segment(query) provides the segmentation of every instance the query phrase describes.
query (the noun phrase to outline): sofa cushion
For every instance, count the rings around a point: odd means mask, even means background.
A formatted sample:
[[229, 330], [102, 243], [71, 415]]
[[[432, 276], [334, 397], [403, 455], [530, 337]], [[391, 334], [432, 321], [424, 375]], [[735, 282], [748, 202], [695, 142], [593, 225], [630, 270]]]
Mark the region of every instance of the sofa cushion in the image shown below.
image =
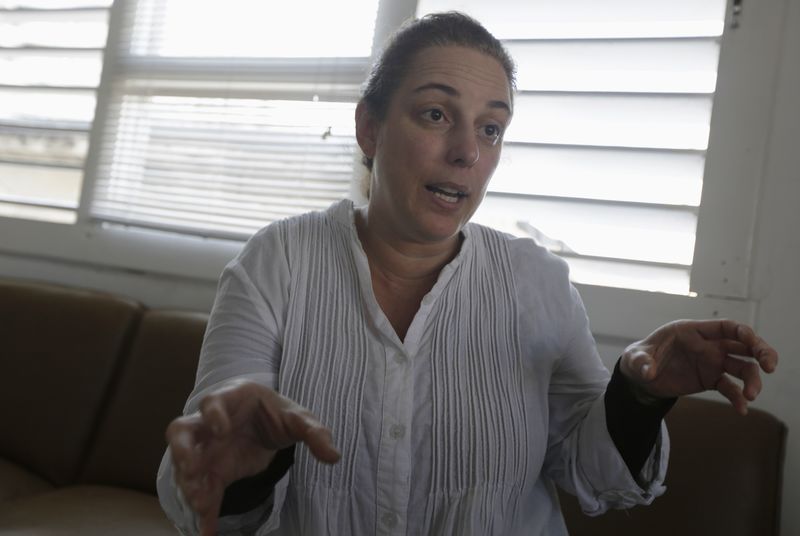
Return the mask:
[[149, 311], [144, 314], [129, 356], [125, 360], [113, 398], [102, 419], [85, 468], [79, 478], [80, 482], [121, 486], [155, 494], [156, 473], [166, 446], [164, 433], [169, 422], [181, 414], [185, 401], [193, 386], [201, 346], [207, 321], [207, 314], [161, 311]]
[[107, 400], [109, 382], [116, 370], [120, 356], [135, 328], [141, 309], [137, 303], [101, 293], [59, 287], [51, 285], [0, 280], [0, 339], [2, 346], [0, 357], [0, 421], [7, 433], [0, 434], [0, 457], [13, 460], [57, 485], [68, 483], [75, 477], [101, 408]]
[[50, 492], [40, 494], [0, 505], [0, 536], [60, 536], [71, 535], [90, 536], [94, 535], [135, 536], [176, 536], [178, 532], [165, 516], [156, 497], [135, 491], [99, 486], [70, 486]]
[[667, 491], [648, 506], [640, 506], [627, 510], [615, 510], [594, 518], [582, 514], [574, 497], [562, 494], [561, 503], [571, 536], [624, 535], [673, 536], [704, 536], [715, 534], [730, 536], [777, 536], [779, 532], [783, 463], [787, 429], [783, 423], [767, 412], [752, 407], [746, 417], [739, 416], [729, 404], [695, 397], [683, 397], [666, 417], [671, 443], [670, 460], [665, 482]]
[[14, 463], [0, 458], [0, 503], [9, 500], [33, 494], [51, 490], [53, 489], [53, 485], [35, 474]]

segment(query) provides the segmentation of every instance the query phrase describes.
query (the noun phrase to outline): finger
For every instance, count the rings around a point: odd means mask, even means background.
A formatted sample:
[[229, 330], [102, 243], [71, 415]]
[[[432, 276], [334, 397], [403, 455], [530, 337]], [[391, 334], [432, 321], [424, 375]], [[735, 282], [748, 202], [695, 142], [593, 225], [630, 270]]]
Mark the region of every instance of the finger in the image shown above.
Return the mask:
[[719, 392], [727, 399], [729, 400], [739, 414], [743, 415], [747, 415], [747, 401], [743, 395], [741, 389], [731, 378], [724, 374], [723, 374], [718, 381], [715, 388]]
[[305, 443], [313, 455], [319, 460], [326, 463], [335, 463], [340, 459], [341, 455], [334, 445], [331, 431], [313, 417], [303, 412], [295, 411], [289, 411], [285, 413], [285, 425], [290, 436], [296, 441], [301, 441]]
[[757, 335], [751, 327], [741, 323], [737, 327], [736, 339], [746, 345], [750, 351], [748, 355], [755, 357], [765, 372], [772, 372], [777, 367], [778, 352]]
[[195, 470], [202, 448], [203, 437], [208, 434], [203, 431], [204, 426], [198, 413], [173, 420], [167, 428], [166, 435], [174, 467], [178, 474], [189, 473]]
[[207, 480], [207, 488], [203, 494], [198, 496], [197, 501], [194, 507], [195, 511], [198, 515], [198, 519], [201, 536], [205, 535], [212, 536], [216, 535], [219, 515], [222, 499], [224, 492], [221, 482], [215, 482], [210, 474]]
[[240, 379], [230, 381], [203, 398], [200, 403], [200, 413], [217, 436], [227, 434], [232, 428], [248, 422], [252, 417], [252, 412], [261, 400], [278, 396], [274, 391], [253, 381]]
[[694, 326], [701, 335], [708, 340], [717, 339], [728, 339], [741, 342], [749, 348], [749, 352], [744, 355], [750, 355], [756, 358], [764, 371], [770, 373], [777, 367], [778, 355], [777, 351], [756, 334], [750, 326], [731, 320], [709, 320], [707, 321], [694, 321]]
[[749, 357], [753, 357], [753, 353], [751, 348], [744, 344], [738, 341], [724, 340], [719, 343], [722, 350], [726, 355], [731, 355]]
[[224, 389], [204, 397], [200, 404], [200, 412], [203, 419], [214, 435], [218, 437], [229, 433], [231, 426], [231, 420], [229, 414], [228, 399], [233, 391], [232, 389]]
[[691, 323], [699, 334], [707, 340], [714, 340], [725, 339], [738, 340], [737, 331], [740, 324], [734, 320], [724, 319], [719, 320], [703, 320], [691, 321]]
[[650, 354], [642, 350], [634, 350], [625, 354], [620, 364], [621, 371], [630, 379], [638, 383], [648, 382], [655, 378], [657, 372], [654, 361]]
[[752, 360], [733, 357], [727, 357], [723, 363], [723, 367], [726, 372], [742, 380], [744, 384], [742, 391], [745, 398], [751, 401], [755, 399], [762, 389], [762, 384], [759, 372], [758, 365]]
[[757, 341], [752, 347], [753, 356], [758, 361], [761, 368], [764, 372], [771, 373], [776, 369], [779, 357], [777, 351], [771, 346], [758, 336]]
[[216, 536], [217, 532], [217, 526], [218, 518], [215, 516], [205, 516], [199, 520], [200, 530], [200, 536]]
[[307, 434], [305, 441], [313, 455], [319, 460], [326, 463], [333, 464], [339, 461], [341, 454], [334, 444], [331, 431], [325, 427], [318, 427], [316, 428], [310, 428]]

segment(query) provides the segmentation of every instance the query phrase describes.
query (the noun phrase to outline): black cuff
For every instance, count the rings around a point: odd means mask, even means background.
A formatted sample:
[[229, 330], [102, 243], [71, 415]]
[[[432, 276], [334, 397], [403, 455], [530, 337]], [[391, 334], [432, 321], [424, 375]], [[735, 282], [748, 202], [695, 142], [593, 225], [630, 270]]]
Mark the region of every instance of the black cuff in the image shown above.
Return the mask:
[[275, 486], [289, 470], [293, 463], [295, 446], [278, 451], [269, 466], [261, 473], [241, 479], [229, 485], [225, 491], [220, 510], [220, 517], [243, 514], [263, 504], [273, 492]]
[[620, 363], [618, 359], [605, 393], [606, 424], [610, 435], [620, 454], [634, 478], [638, 475], [654, 446], [660, 430], [661, 422], [678, 398], [658, 399], [652, 403], [643, 403], [636, 396], [629, 381], [619, 370]]

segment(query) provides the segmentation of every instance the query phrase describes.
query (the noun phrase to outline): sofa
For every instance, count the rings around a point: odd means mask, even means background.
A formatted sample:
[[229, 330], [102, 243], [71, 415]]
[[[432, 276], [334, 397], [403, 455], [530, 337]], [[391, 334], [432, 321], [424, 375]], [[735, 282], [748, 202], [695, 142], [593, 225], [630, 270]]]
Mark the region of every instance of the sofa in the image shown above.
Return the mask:
[[[175, 535], [176, 531], [162, 513], [155, 495], [155, 475], [165, 446], [164, 431], [170, 420], [179, 413], [192, 386], [207, 316], [200, 313], [150, 309], [132, 300], [99, 292], [26, 281], [0, 280], [0, 535]], [[571, 496], [560, 497], [571, 535], [688, 535], [765, 536], [778, 534], [786, 427], [764, 411], [752, 410], [747, 417], [739, 417], [724, 403], [689, 397], [680, 401], [667, 417], [673, 444], [666, 494], [652, 505], [590, 518], [581, 513]]]

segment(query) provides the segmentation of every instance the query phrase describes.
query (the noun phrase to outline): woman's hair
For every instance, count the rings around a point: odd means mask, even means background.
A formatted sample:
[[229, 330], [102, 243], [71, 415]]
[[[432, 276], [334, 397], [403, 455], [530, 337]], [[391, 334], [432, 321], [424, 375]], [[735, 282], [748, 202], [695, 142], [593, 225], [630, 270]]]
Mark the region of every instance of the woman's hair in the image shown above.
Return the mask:
[[[389, 40], [378, 59], [373, 66], [363, 89], [361, 100], [366, 106], [368, 111], [379, 121], [385, 118], [391, 98], [404, 79], [414, 58], [421, 50], [435, 46], [460, 46], [473, 49], [497, 60], [503, 67], [512, 90], [515, 88], [515, 65], [512, 58], [500, 42], [476, 20], [460, 12], [451, 11], [426, 15], [420, 19], [412, 20], [403, 25]], [[361, 161], [371, 171], [372, 159], [364, 156]]]

